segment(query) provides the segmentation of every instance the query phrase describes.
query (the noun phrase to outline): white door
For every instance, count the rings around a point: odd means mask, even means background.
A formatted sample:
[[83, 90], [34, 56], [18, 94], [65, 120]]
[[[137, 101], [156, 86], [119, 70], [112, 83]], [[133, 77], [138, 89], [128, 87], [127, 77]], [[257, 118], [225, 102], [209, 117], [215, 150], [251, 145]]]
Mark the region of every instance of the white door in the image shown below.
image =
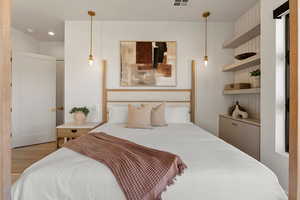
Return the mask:
[[64, 61], [57, 61], [56, 64], [56, 108], [57, 106], [56, 115], [56, 126], [62, 125], [64, 122]]
[[41, 55], [25, 53], [16, 53], [13, 54], [12, 77], [12, 146], [15, 147], [24, 146], [52, 141], [55, 141], [56, 136], [55, 132], [56, 118], [56, 114], [55, 110], [56, 104], [56, 58]]

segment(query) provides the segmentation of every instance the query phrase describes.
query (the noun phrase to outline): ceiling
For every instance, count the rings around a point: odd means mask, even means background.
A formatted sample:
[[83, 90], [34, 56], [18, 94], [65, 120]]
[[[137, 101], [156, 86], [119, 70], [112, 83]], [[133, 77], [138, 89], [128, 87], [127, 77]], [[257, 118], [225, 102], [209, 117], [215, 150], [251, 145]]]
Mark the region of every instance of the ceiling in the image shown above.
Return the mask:
[[[243, 14], [248, 9], [259, 0], [190, 0], [188, 6], [184, 7], [173, 7], [174, 0], [12, 0], [12, 26], [25, 32], [29, 27], [35, 31], [31, 35], [41, 41], [64, 41], [64, 20], [88, 20], [87, 11], [91, 9], [96, 11], [97, 14], [95, 19], [100, 20], [136, 20], [169, 21], [201, 21], [201, 14], [205, 11], [209, 10], [212, 14], [209, 20], [222, 22], [233, 21]], [[52, 31], [57, 34], [53, 37], [47, 35], [47, 31]]]

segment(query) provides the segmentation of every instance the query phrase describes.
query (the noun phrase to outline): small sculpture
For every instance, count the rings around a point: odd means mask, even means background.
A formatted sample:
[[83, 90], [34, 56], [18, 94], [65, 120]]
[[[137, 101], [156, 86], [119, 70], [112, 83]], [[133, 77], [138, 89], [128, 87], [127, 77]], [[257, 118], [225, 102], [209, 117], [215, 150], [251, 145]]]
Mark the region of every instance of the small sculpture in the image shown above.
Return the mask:
[[244, 111], [242, 111], [239, 109], [239, 105], [237, 105], [239, 104], [235, 105], [235, 108], [232, 114], [233, 119], [234, 118], [237, 118], [242, 117], [240, 118], [247, 119], [248, 117], [248, 113]]

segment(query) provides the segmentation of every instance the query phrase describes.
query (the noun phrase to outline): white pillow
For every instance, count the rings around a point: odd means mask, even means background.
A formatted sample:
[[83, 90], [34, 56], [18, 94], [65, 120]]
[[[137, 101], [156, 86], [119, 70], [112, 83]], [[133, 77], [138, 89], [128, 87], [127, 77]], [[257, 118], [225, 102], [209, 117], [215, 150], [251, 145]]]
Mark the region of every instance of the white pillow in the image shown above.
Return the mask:
[[189, 123], [190, 121], [190, 111], [189, 107], [185, 106], [169, 106], [167, 107], [166, 108], [166, 119], [167, 123]]
[[123, 106], [121, 105], [117, 106], [112, 106], [109, 108], [108, 123], [127, 123], [128, 121], [128, 106], [126, 105]]
[[[189, 107], [185, 106], [166, 106], [165, 110], [165, 114], [166, 122], [169, 123], [189, 123], [190, 121], [190, 111]], [[108, 123], [127, 123], [128, 121], [128, 105], [114, 105], [109, 108]]]

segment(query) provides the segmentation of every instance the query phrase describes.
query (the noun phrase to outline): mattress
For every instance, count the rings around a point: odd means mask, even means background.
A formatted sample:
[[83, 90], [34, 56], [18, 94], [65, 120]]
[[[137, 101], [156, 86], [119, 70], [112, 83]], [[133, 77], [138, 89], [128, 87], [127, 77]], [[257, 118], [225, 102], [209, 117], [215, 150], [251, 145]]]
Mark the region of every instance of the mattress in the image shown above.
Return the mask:
[[[287, 197], [279, 184], [278, 180], [272, 171], [262, 164], [254, 159], [206, 131], [192, 124], [171, 124], [165, 127], [159, 127], [145, 130], [125, 128], [124, 124], [106, 124], [93, 131], [100, 131], [149, 147], [170, 152], [179, 155], [188, 167], [183, 175], [177, 178], [177, 182], [166, 190], [162, 196], [164, 200], [180, 200], [184, 199], [195, 200], [254, 200], [287, 200]], [[65, 148], [61, 148], [33, 165], [24, 171], [20, 178], [12, 187], [12, 200], [125, 200], [125, 197], [115, 178], [109, 169], [104, 165], [94, 160]]]

